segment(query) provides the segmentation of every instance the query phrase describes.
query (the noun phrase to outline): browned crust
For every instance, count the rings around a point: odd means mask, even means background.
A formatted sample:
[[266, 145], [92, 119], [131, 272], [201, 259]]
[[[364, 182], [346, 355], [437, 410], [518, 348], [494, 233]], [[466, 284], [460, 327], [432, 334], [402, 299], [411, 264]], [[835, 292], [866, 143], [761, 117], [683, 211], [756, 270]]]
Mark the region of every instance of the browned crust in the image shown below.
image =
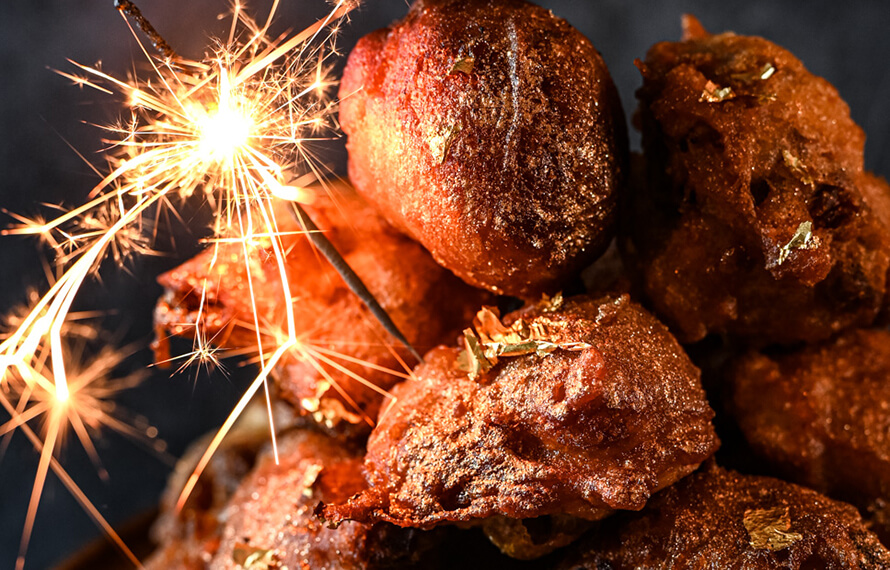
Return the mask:
[[599, 299], [576, 298], [555, 312], [542, 313], [536, 308], [518, 315], [553, 332], [556, 342], [587, 342], [591, 347], [577, 352], [558, 350], [545, 357], [533, 355], [505, 358], [481, 379], [473, 380], [455, 367], [458, 350], [442, 347], [431, 352], [416, 372], [417, 380], [404, 383], [393, 390], [398, 402], [381, 417], [368, 443], [365, 470], [372, 487], [343, 505], [326, 507], [322, 513], [331, 520], [389, 521], [399, 525], [429, 527], [445, 521], [465, 521], [497, 515], [519, 518], [564, 514], [596, 520], [614, 509], [641, 509], [652, 493], [687, 475], [719, 445], [710, 421], [713, 416], [700, 385], [699, 374], [667, 329], [625, 296]]
[[[755, 570], [781, 568], [795, 569], [856, 570], [890, 568], [890, 554], [864, 525], [856, 510], [849, 505], [829, 499], [811, 490], [771, 478], [742, 475], [713, 466], [689, 477], [657, 495], [642, 512], [614, 517], [586, 542], [572, 548], [558, 568], [562, 570], [574, 569], [631, 568], [642, 570], [673, 568], [741, 568]], [[758, 530], [753, 523], [758, 514], [787, 523], [775, 526], [786, 535], [772, 534], [788, 545], [774, 550], [755, 541]]]
[[[639, 92], [639, 118], [648, 165], [648, 181], [635, 191], [626, 213], [624, 248], [656, 310], [684, 343], [699, 340], [709, 332], [730, 333], [756, 344], [822, 340], [843, 329], [872, 323], [885, 302], [887, 274], [890, 260], [890, 187], [863, 169], [864, 132], [850, 119], [848, 107], [828, 82], [811, 74], [791, 53], [762, 38], [726, 34], [710, 35], [699, 30], [682, 42], [661, 42], [650, 49], [645, 62], [637, 62], [645, 82]], [[807, 244], [787, 247], [805, 224], [813, 225]]]
[[[356, 188], [392, 222], [424, 245], [439, 262], [470, 283], [500, 293], [535, 299], [542, 291], [553, 292], [602, 253], [612, 236], [617, 194], [625, 171], [627, 141], [621, 104], [603, 60], [584, 36], [546, 10], [519, 0], [431, 0], [415, 2], [405, 19], [363, 38], [352, 52], [342, 79], [340, 120], [349, 138], [349, 171]], [[471, 71], [453, 71], [456, 63], [473, 59]]]

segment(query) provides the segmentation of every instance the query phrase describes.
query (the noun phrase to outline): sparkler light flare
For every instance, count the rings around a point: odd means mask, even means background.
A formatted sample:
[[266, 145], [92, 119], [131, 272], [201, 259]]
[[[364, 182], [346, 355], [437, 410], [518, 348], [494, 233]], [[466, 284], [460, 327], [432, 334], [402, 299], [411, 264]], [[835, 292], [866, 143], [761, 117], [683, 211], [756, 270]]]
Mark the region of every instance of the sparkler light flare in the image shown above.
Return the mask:
[[[77, 85], [124, 96], [131, 113], [128, 121], [107, 128], [109, 173], [93, 188], [84, 204], [45, 220], [13, 215], [18, 223], [2, 234], [39, 236], [56, 251], [59, 277], [0, 344], [0, 401], [12, 418], [0, 427], [0, 434], [23, 430], [41, 454], [16, 567], [21, 568], [46, 477], [52, 468], [90, 513], [138, 566], [138, 562], [53, 458], [69, 427], [90, 455], [96, 458], [88, 428], [109, 427], [129, 434], [132, 430], [105, 412], [114, 390], [106, 377], [113, 359], [103, 352], [83, 369], [71, 368], [65, 331], [77, 293], [109, 255], [120, 266], [132, 255], [153, 253], [147, 230], [165, 215], [179, 218], [178, 207], [197, 195], [215, 211], [209, 239], [217, 249], [219, 243], [236, 241], [242, 245], [245, 261], [257, 253], [256, 243], [263, 243], [273, 256], [281, 286], [284, 319], [282, 341], [269, 348], [254, 304], [254, 323], [261, 370], [218, 433], [183, 491], [182, 505], [216, 447], [259, 388], [265, 388], [274, 449], [275, 444], [267, 377], [291, 351], [307, 357], [295, 325], [284, 251], [273, 205], [275, 200], [303, 201], [311, 198], [307, 182], [325, 179], [310, 143], [335, 131], [329, 58], [338, 55], [335, 42], [342, 20], [357, 6], [354, 0], [338, 0], [326, 17], [295, 35], [268, 36], [268, 30], [278, 4], [277, 0], [262, 27], [245, 15], [237, 2], [228, 41], [218, 43], [211, 56], [200, 62], [177, 57], [165, 42], [162, 57], [154, 57], [139, 43], [153, 71], [150, 78], [120, 79], [97, 68], [74, 63], [76, 73], [59, 72]], [[194, 348], [189, 360], [213, 364], [217, 357], [199, 317], [194, 323]], [[28, 423], [40, 416], [46, 417], [46, 428], [39, 437]], [[131, 2], [118, 2], [123, 14], [139, 13]]]
[[[49, 363], [52, 347], [39, 342], [32, 360], [18, 363], [3, 375], [4, 389], [0, 391], [0, 405], [11, 415], [8, 421], [0, 425], [4, 448], [15, 430], [22, 430], [40, 455], [22, 535], [16, 569], [24, 568], [25, 556], [43, 489], [50, 469], [54, 472], [88, 513], [132, 562], [139, 565], [138, 560], [56, 460], [55, 453], [64, 442], [69, 432], [74, 434], [93, 462], [101, 476], [106, 476], [92, 438], [106, 428], [137, 440], [144, 439], [147, 432], [122, 418], [112, 400], [115, 395], [138, 384], [142, 378], [142, 374], [134, 374], [121, 378], [113, 378], [112, 373], [129, 354], [106, 347], [90, 358], [86, 358], [85, 343], [96, 338], [96, 329], [88, 326], [64, 326], [60, 333], [75, 340], [65, 343], [62, 349], [67, 363], [87, 362], [87, 365], [68, 365], [66, 384], [56, 383]], [[28, 424], [39, 419], [44, 420], [40, 435]]]

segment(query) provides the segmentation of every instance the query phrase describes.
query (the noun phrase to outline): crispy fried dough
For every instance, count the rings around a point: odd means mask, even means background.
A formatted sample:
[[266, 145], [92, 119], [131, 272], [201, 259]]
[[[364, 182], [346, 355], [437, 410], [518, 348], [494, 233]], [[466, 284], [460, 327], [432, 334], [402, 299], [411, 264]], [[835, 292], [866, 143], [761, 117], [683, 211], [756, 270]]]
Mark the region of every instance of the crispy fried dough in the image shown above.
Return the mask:
[[238, 561], [242, 553], [265, 556], [272, 563], [271, 568], [352, 569], [407, 567], [417, 560], [432, 543], [432, 537], [421, 531], [399, 528], [385, 523], [370, 525], [349, 522], [336, 529], [328, 528], [314, 516], [314, 510], [319, 501], [343, 501], [363, 487], [360, 449], [348, 449], [327, 436], [307, 430], [298, 430], [283, 437], [279, 443], [279, 464], [271, 453], [264, 453], [253, 471], [244, 479], [221, 516], [223, 523], [217, 553], [208, 568], [214, 570], [243, 568]]
[[[372, 420], [383, 397], [380, 393], [403, 379], [380, 368], [405, 373], [404, 363], [414, 362], [408, 353], [384, 330], [323, 257], [313, 249], [305, 235], [291, 234], [300, 228], [284, 210], [277, 218], [287, 256], [286, 264], [298, 334], [302, 344], [279, 369], [278, 380], [281, 397], [299, 407], [317, 411], [327, 419]], [[323, 198], [305, 208], [388, 313], [411, 344], [421, 351], [454, 338], [488, 295], [466, 285], [436, 264], [422, 247], [395, 231], [358, 197], [342, 186], [336, 201]], [[254, 303], [268, 354], [286, 338], [284, 300], [277, 263], [268, 244], [249, 250], [249, 276], [242, 243], [221, 243], [217, 252], [212, 247], [158, 279], [167, 290], [156, 310], [156, 321], [161, 329], [175, 335], [193, 336], [199, 315], [206, 339], [220, 347], [255, 348]], [[200, 298], [206, 282], [206, 296]]]
[[613, 234], [617, 198], [626, 167], [627, 135], [619, 97], [604, 62], [586, 37], [547, 10], [520, 0], [417, 0], [404, 20], [362, 38], [350, 55], [342, 80], [340, 122], [348, 138], [350, 176], [359, 192], [378, 207], [390, 221], [423, 244], [440, 263], [471, 284], [514, 296], [537, 298], [542, 291], [554, 293], [604, 251]]
[[507, 323], [521, 319], [554, 343], [576, 346], [574, 350], [557, 349], [545, 356], [534, 354], [501, 358], [493, 368], [475, 380], [457, 367], [459, 349], [441, 347], [427, 354], [425, 363], [415, 370], [417, 378], [395, 387], [396, 404], [382, 415], [369, 440], [365, 468], [371, 487], [343, 505], [327, 505], [322, 513], [330, 520], [388, 521], [400, 525], [427, 528], [446, 521], [467, 521], [499, 515], [520, 519], [561, 513], [594, 521], [615, 509], [641, 509], [651, 494], [691, 472], [719, 445], [710, 421], [713, 416], [700, 385], [699, 373], [664, 326], [625, 296], [598, 299], [573, 298], [557, 309], [536, 307], [508, 316]]
[[[804, 348], [791, 353], [770, 355], [753, 352], [741, 358], [732, 370], [732, 414], [754, 452], [772, 466], [782, 476], [858, 506], [862, 510], [873, 509], [890, 495], [890, 332], [880, 329], [851, 331], [823, 344]], [[879, 533], [890, 537], [890, 526], [885, 523]]]
[[699, 340], [710, 332], [729, 333], [757, 345], [822, 340], [845, 328], [871, 324], [886, 303], [887, 276], [890, 265], [890, 190], [886, 182], [863, 171], [864, 132], [850, 119], [848, 107], [828, 82], [811, 74], [791, 53], [762, 38], [725, 34], [709, 35], [691, 21], [687, 40], [657, 43], [638, 66], [643, 76], [638, 117], [648, 166], [647, 181], [634, 191], [622, 221], [623, 248], [653, 305], [683, 343]]
[[642, 512], [621, 514], [607, 521], [590, 539], [575, 546], [558, 568], [562, 570], [625, 569], [650, 570], [700, 568], [743, 568], [747, 570], [775, 569], [870, 570], [890, 568], [890, 554], [864, 525], [856, 510], [849, 505], [829, 499], [811, 490], [771, 478], [743, 475], [711, 465], [655, 496]]

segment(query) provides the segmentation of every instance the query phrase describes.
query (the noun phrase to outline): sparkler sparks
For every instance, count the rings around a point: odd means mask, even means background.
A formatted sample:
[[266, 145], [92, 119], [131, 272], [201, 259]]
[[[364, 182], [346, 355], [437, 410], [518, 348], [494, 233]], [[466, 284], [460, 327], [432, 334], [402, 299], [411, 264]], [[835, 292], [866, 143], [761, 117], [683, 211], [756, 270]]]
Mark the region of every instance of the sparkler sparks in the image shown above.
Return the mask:
[[[72, 329], [62, 328], [62, 334], [80, 339], [74, 346], [67, 342], [62, 349], [67, 362], [88, 362], [84, 365], [68, 366], [66, 384], [56, 384], [49, 361], [52, 348], [40, 342], [35, 349], [34, 358], [27, 362], [19, 362], [3, 375], [4, 388], [0, 393], [0, 405], [10, 414], [10, 419], [0, 426], [0, 436], [4, 436], [4, 447], [15, 430], [22, 430], [40, 455], [25, 521], [16, 568], [23, 568], [28, 544], [34, 526], [37, 510], [49, 470], [52, 469], [78, 501], [130, 560], [139, 565], [138, 560], [56, 460], [54, 456], [69, 432], [73, 432], [100, 473], [105, 476], [92, 437], [103, 429], [110, 429], [135, 439], [143, 438], [145, 431], [136, 428], [116, 415], [116, 407], [110, 400], [121, 391], [135, 386], [142, 379], [140, 374], [114, 379], [112, 373], [128, 355], [106, 347], [90, 358], [85, 358], [84, 344], [95, 336], [95, 328], [84, 326]], [[40, 437], [28, 424], [38, 419], [43, 419], [43, 428]]]
[[[115, 390], [106, 378], [114, 359], [102, 353], [84, 370], [70, 367], [65, 333], [73, 302], [83, 284], [96, 273], [106, 256], [121, 264], [131, 255], [153, 252], [145, 230], [166, 211], [177, 217], [177, 206], [198, 195], [215, 210], [211, 242], [238, 241], [248, 261], [260, 240], [272, 253], [281, 287], [285, 331], [275, 349], [265, 348], [251, 283], [251, 299], [261, 370], [216, 437], [183, 492], [182, 504], [218, 444], [260, 386], [265, 388], [268, 405], [267, 377], [292, 350], [309, 357], [315, 353], [302, 349], [294, 319], [284, 251], [273, 201], [306, 199], [305, 176], [298, 185], [288, 181], [300, 173], [322, 181], [324, 177], [308, 143], [334, 130], [333, 101], [326, 96], [331, 85], [329, 58], [337, 54], [335, 42], [340, 23], [356, 5], [354, 1], [339, 0], [325, 19], [292, 36], [267, 36], [277, 1], [263, 27], [250, 20], [236, 4], [230, 36], [204, 62], [177, 58], [169, 47], [162, 58], [153, 58], [140, 43], [153, 72], [150, 79], [119, 79], [97, 68], [74, 63], [77, 73], [59, 72], [77, 85], [123, 95], [131, 111], [129, 121], [108, 128], [110, 172], [91, 190], [87, 203], [46, 220], [14, 216], [19, 223], [2, 233], [39, 236], [55, 250], [60, 277], [0, 345], [0, 402], [12, 418], [0, 428], [0, 434], [22, 430], [41, 453], [17, 563], [22, 568], [43, 485], [51, 468], [138, 566], [138, 562], [53, 458], [69, 427], [94, 459], [95, 451], [88, 428], [106, 427], [130, 433], [126, 424], [112, 419], [104, 404]], [[215, 353], [198, 312], [193, 359], [213, 361]], [[27, 424], [39, 416], [47, 418], [41, 438]], [[275, 433], [269, 404], [268, 410], [273, 440]], [[120, 7], [133, 13], [132, 2]]]

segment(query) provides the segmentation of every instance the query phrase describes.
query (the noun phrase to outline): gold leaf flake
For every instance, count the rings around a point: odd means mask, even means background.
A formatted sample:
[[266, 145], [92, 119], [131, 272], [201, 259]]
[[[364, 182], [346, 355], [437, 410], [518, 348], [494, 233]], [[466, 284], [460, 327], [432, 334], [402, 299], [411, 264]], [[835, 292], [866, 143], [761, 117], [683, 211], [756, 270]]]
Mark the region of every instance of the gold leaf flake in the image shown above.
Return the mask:
[[764, 81], [768, 79], [776, 72], [776, 68], [770, 63], [766, 63], [761, 70], [759, 78], [760, 80]]
[[756, 549], [766, 549], [777, 551], [784, 549], [803, 538], [800, 533], [788, 532], [791, 528], [791, 521], [788, 507], [778, 507], [770, 509], [745, 510], [743, 523], [750, 537], [750, 545]]
[[491, 307], [483, 306], [474, 319], [474, 326], [480, 337], [483, 343], [520, 343], [529, 337], [522, 334], [527, 327], [522, 319], [517, 320], [512, 327], [506, 327], [500, 320], [498, 309]]
[[303, 496], [310, 499], [314, 494], [313, 487], [323, 469], [323, 464], [311, 464], [305, 471], [303, 475], [302, 482], [303, 491], [302, 492]]
[[526, 341], [526, 342], [511, 344], [504, 344], [496, 343], [492, 345], [486, 346], [486, 353], [488, 356], [490, 350], [494, 357], [501, 356], [505, 356], [509, 357], [514, 356], [518, 356], [535, 353], [537, 352], [540, 343], [537, 341]]
[[315, 389], [315, 393], [313, 397], [303, 397], [300, 402], [303, 409], [304, 410], [309, 413], [316, 413], [321, 407], [321, 401], [326, 392], [330, 389], [331, 385], [327, 380], [319, 380], [316, 384]]
[[544, 313], [550, 313], [558, 310], [564, 305], [564, 300], [562, 292], [557, 292], [553, 297], [549, 297], [546, 293], [542, 295], [542, 300], [538, 303]]
[[540, 357], [546, 356], [553, 352], [559, 348], [565, 348], [566, 345], [558, 344], [548, 342], [540, 341], [536, 341], [536, 354]]
[[562, 343], [557, 346], [563, 350], [574, 351], [579, 351], [588, 349], [594, 346], [590, 344], [585, 342], [573, 342], [569, 343]]
[[454, 63], [448, 73], [450, 75], [458, 73], [462, 73], [469, 76], [473, 70], [475, 61], [474, 57], [459, 57]]
[[246, 570], [273, 570], [278, 564], [274, 550], [257, 548], [246, 544], [237, 543], [233, 550], [232, 557], [234, 562]]
[[437, 163], [442, 164], [445, 160], [457, 134], [462, 130], [460, 124], [453, 124], [440, 130], [440, 132], [431, 137], [428, 144], [433, 156]]
[[329, 398], [323, 398], [319, 400], [318, 409], [312, 412], [312, 417], [317, 423], [331, 428], [341, 422], [356, 424], [362, 423], [364, 419], [361, 415], [354, 413], [347, 409], [342, 403], [335, 399]]
[[812, 222], [806, 221], [800, 224], [795, 233], [786, 245], [781, 248], [777, 262], [777, 266], [783, 264], [788, 258], [794, 250], [812, 250], [818, 248], [820, 244], [819, 238], [812, 233]]
[[771, 63], [767, 63], [758, 70], [751, 72], [734, 74], [731, 76], [733, 80], [745, 83], [751, 83], [755, 81], [766, 81], [776, 72], [776, 68]]
[[783, 160], [786, 166], [794, 172], [800, 179], [805, 184], [812, 186], [814, 182], [806, 167], [800, 159], [796, 157], [787, 150], [783, 150]]
[[487, 372], [494, 364], [488, 360], [484, 353], [478, 338], [472, 329], [464, 329], [464, 339], [465, 349], [462, 354], [461, 368], [468, 372], [470, 378], [474, 379]]
[[[589, 344], [582, 342], [557, 342], [544, 322], [533, 321], [530, 325], [522, 319], [518, 319], [508, 327], [501, 322], [497, 308], [483, 306], [474, 320], [475, 331], [469, 328], [464, 331], [465, 350], [461, 351], [457, 364], [458, 368], [468, 373], [471, 379], [475, 379], [496, 365], [500, 357], [513, 357], [534, 354], [540, 357], [546, 356], [558, 349], [576, 351], [592, 348]], [[561, 304], [561, 295], [556, 295], [550, 302], [557, 301]]]
[[454, 365], [454, 368], [468, 373], [468, 376], [472, 379], [476, 378], [469, 373], [472, 367], [471, 357], [470, 357], [468, 352], [465, 348], [459, 352], [458, 356]]
[[715, 83], [709, 80], [706, 84], [705, 88], [700, 97], [699, 101], [703, 102], [716, 103], [722, 102], [731, 99], [735, 98], [735, 94], [729, 86], [721, 88]]

